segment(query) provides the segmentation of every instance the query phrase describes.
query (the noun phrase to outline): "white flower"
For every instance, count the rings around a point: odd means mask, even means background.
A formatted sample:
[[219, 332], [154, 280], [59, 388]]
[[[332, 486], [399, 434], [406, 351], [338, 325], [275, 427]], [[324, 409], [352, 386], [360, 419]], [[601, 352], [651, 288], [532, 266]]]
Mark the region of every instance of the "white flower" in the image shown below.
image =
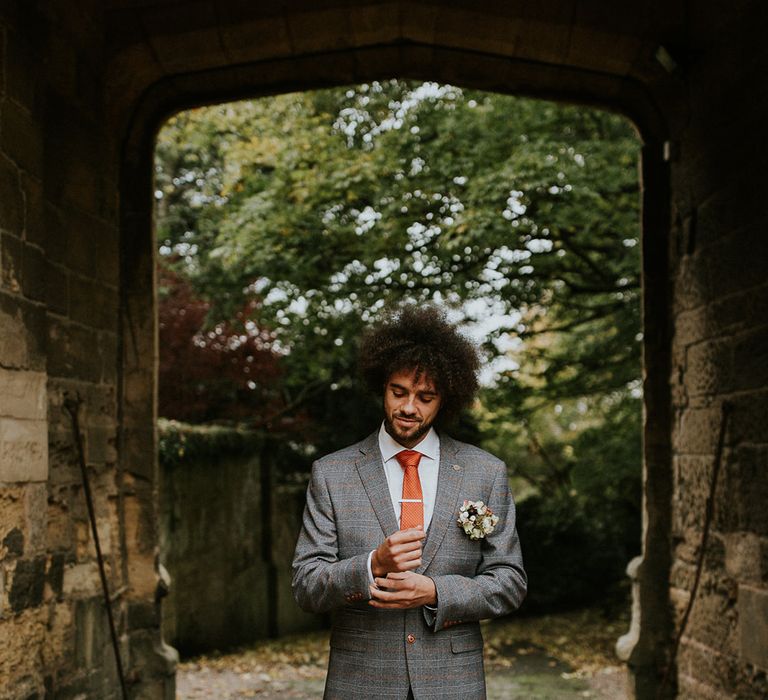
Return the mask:
[[460, 508], [460, 513], [457, 523], [472, 540], [476, 540], [481, 539], [492, 533], [499, 520], [498, 516], [494, 515], [492, 510], [482, 501], [476, 501], [476, 502], [465, 500]]

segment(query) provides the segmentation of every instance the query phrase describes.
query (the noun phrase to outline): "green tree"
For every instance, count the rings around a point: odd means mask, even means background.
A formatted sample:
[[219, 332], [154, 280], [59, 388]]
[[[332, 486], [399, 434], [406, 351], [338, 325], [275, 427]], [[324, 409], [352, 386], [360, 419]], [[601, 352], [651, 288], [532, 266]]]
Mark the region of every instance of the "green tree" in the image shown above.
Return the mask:
[[[488, 375], [478, 403], [458, 429], [505, 459], [515, 479], [530, 538], [537, 540], [527, 556], [534, 574], [546, 579], [553, 558], [563, 563], [565, 580], [576, 558], [583, 562], [580, 585], [550, 586], [538, 581], [541, 603], [592, 595], [610, 563], [608, 579], [616, 581], [639, 539], [640, 436], [640, 360], [638, 139], [629, 123], [603, 111], [462, 89], [452, 86], [394, 80], [208, 107], [177, 114], [159, 133], [156, 155], [157, 236], [164, 264], [188, 281], [207, 308], [209, 327], [223, 324], [235, 334], [258, 334], [262, 350], [273, 354], [279, 367], [281, 416], [303, 415], [300, 431], [285, 434], [321, 452], [352, 442], [374, 426], [380, 414], [377, 402], [362, 391], [355, 373], [357, 339], [386, 305], [404, 301], [441, 303], [481, 335]], [[250, 326], [237, 328], [247, 307]], [[591, 541], [598, 553], [583, 552]]]
[[[212, 302], [212, 317], [229, 318], [253, 296], [261, 299], [259, 324], [271, 330], [288, 366], [285, 391], [296, 400], [309, 400], [331, 388], [352, 385], [355, 341], [362, 329], [389, 301], [433, 299], [457, 309], [470, 321], [480, 321], [491, 310], [507, 320], [489, 333], [483, 345], [491, 360], [504, 354], [511, 340], [521, 340], [531, 355], [522, 372], [536, 367], [543, 380], [530, 386], [512, 373], [503, 379], [521, 406], [532, 390], [541, 398], [566, 398], [621, 389], [639, 376], [637, 140], [625, 121], [607, 113], [437, 85], [390, 81], [348, 88], [287, 95], [184, 112], [169, 122], [159, 137], [157, 155], [158, 236], [162, 253], [176, 252], [197, 291]], [[534, 336], [559, 330], [573, 341], [542, 344], [527, 342]]]

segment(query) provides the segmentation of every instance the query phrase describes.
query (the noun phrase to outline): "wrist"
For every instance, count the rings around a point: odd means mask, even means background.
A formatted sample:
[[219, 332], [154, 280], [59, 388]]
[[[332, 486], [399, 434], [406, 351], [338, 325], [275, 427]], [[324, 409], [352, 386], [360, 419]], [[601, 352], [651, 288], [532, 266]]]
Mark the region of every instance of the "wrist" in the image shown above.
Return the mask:
[[437, 591], [436, 586], [434, 580], [430, 577], [426, 577], [428, 581], [429, 589], [430, 589], [429, 598], [426, 604], [435, 607], [437, 606]]
[[377, 550], [374, 550], [372, 554], [371, 561], [371, 570], [374, 577], [383, 577], [384, 573], [381, 568], [378, 561]]

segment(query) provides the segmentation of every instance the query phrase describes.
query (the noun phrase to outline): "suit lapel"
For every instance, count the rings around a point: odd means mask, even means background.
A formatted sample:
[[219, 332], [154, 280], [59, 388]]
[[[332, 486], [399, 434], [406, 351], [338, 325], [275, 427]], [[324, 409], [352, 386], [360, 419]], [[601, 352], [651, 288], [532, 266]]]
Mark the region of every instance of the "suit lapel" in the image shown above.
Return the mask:
[[360, 447], [360, 456], [356, 463], [357, 468], [363, 485], [383, 532], [386, 537], [396, 532], [399, 528], [393, 507], [388, 484], [384, 470], [382, 456], [378, 444], [378, 431], [364, 440]]
[[432, 517], [423, 549], [421, 566], [415, 572], [422, 573], [426, 570], [434, 557], [448, 529], [451, 525], [455, 526], [458, 515], [455, 511], [455, 505], [458, 499], [463, 479], [464, 467], [456, 461], [459, 445], [451, 438], [441, 433], [440, 438], [440, 460], [436, 498]]

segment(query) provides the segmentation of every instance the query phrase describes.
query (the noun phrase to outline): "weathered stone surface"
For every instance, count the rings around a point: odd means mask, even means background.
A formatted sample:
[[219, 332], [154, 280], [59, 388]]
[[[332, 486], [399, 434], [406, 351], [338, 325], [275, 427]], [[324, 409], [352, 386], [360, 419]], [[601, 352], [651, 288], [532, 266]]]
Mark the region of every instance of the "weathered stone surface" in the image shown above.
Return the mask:
[[47, 413], [47, 375], [42, 372], [34, 372], [19, 370], [7, 370], [0, 367], [0, 416], [11, 417], [19, 419], [45, 421]]
[[45, 311], [43, 306], [4, 292], [0, 289], [0, 327], [3, 331], [0, 335], [0, 365], [7, 369], [12, 368], [21, 368], [44, 372], [46, 366]]
[[4, 127], [1, 132], [0, 146], [16, 164], [20, 169], [35, 176], [39, 176], [42, 168], [42, 133], [37, 123], [31, 119], [28, 111], [12, 101], [5, 101], [0, 109], [0, 114]]
[[44, 421], [20, 420], [6, 417], [0, 419], [0, 482], [44, 481], [48, 474], [48, 449], [46, 425]]
[[21, 239], [11, 234], [4, 233], [0, 235], [0, 283], [4, 289], [12, 293], [21, 293], [22, 289], [23, 271], [24, 245]]
[[45, 578], [46, 559], [43, 555], [32, 559], [19, 559], [16, 563], [12, 576], [12, 580], [8, 597], [10, 607], [15, 612], [19, 612], [24, 609], [37, 606], [42, 603]]
[[23, 224], [23, 200], [18, 171], [15, 165], [5, 157], [0, 154], [0, 199], [3, 203], [0, 213], [0, 227], [17, 235], [21, 235]]
[[79, 596], [86, 595], [97, 595], [100, 589], [100, 581], [99, 577], [98, 566], [95, 561], [90, 561], [86, 563], [66, 565], [63, 572], [62, 593], [69, 598], [75, 594]]
[[764, 671], [768, 671], [768, 590], [755, 588], [745, 585], [739, 587], [738, 609], [739, 613], [740, 654], [743, 659], [749, 663], [753, 664]]
[[[672, 202], [686, 231], [679, 249], [667, 233], [665, 216], [656, 217], [660, 242], [669, 240], [672, 257], [667, 274], [646, 281], [654, 292], [671, 282], [675, 298], [646, 294], [648, 331], [666, 334], [668, 311], [675, 312], [674, 425], [647, 435], [647, 449], [666, 445], [671, 431], [678, 472], [673, 496], [675, 543], [672, 575], [678, 600], [684, 601], [701, 533], [703, 507], [720, 422], [719, 403], [726, 392], [735, 406], [718, 490], [702, 605], [680, 658], [681, 697], [766, 697], [765, 674], [732, 651], [710, 647], [732, 645], [734, 584], [762, 590], [767, 572], [765, 447], [768, 443], [766, 353], [765, 208], [763, 163], [768, 145], [762, 137], [768, 105], [768, 52], [760, 40], [765, 6], [744, 1], [725, 13], [713, 3], [653, 3], [612, 13], [584, 3], [356, 3], [192, 3], [32, 3], [15, 0], [0, 7], [0, 94], [0, 270], [0, 368], [30, 370], [74, 383], [84, 392], [100, 382], [117, 382], [117, 336], [113, 325], [120, 253], [126, 255], [125, 282], [133, 313], [125, 414], [131, 429], [125, 456], [114, 453], [110, 423], [85, 424], [90, 459], [96, 469], [100, 508], [115, 486], [107, 467], [120, 456], [128, 469], [126, 521], [131, 593], [138, 605], [153, 600], [156, 527], [152, 497], [155, 484], [153, 424], [154, 313], [151, 287], [152, 245], [149, 229], [150, 191], [140, 189], [151, 166], [149, 145], [157, 116], [184, 105], [259, 90], [275, 91], [397, 74], [601, 103], [629, 111], [643, 130], [649, 155], [662, 137], [672, 142], [669, 189], [662, 183], [657, 203], [649, 194], [658, 183], [646, 181], [646, 216]], [[79, 648], [92, 667], [81, 676], [63, 651], [64, 629], [90, 625], [83, 617], [67, 620], [63, 575], [62, 602], [51, 643], [44, 640], [54, 624], [31, 607], [0, 621], [2, 638], [11, 640], [0, 656], [0, 684], [18, 695], [111, 697], [115, 674], [101, 640], [83, 640]], [[48, 411], [51, 471], [49, 503], [34, 529], [34, 509], [17, 518], [20, 503], [39, 502], [39, 492], [1, 501], [0, 536], [18, 527], [25, 536], [25, 558], [43, 544], [63, 557], [75, 556], [84, 509], [64, 422]], [[167, 695], [172, 664], [155, 663], [165, 656], [155, 634], [136, 640], [136, 662], [147, 669], [136, 696]], [[647, 473], [650, 527], [667, 528], [662, 517], [668, 501], [659, 469]], [[143, 223], [125, 232], [126, 249], [118, 252], [117, 201]], [[652, 56], [661, 43], [682, 60], [682, 70], [670, 77]], [[70, 277], [93, 280], [92, 289], [76, 288], [74, 304], [68, 300]], [[651, 419], [668, 404], [665, 396], [647, 396]], [[248, 63], [290, 56], [312, 51], [296, 62]], [[664, 249], [647, 249], [646, 273]], [[113, 536], [117, 537], [114, 513], [105, 508]], [[95, 308], [88, 298], [90, 292], [105, 303]], [[44, 303], [54, 320], [49, 336]], [[669, 541], [665, 530], [647, 541]], [[663, 560], [668, 551], [646, 554]], [[667, 586], [662, 574], [652, 585]], [[669, 637], [661, 627], [654, 639]]]
[[22, 264], [22, 291], [25, 297], [34, 301], [44, 301], [46, 294], [46, 262], [43, 251], [36, 246], [25, 243]]
[[22, 556], [24, 552], [24, 536], [22, 531], [18, 528], [14, 528], [2, 539], [2, 545], [6, 550], [8, 555], [13, 556]]
[[90, 328], [55, 318], [48, 317], [48, 339], [49, 353], [48, 372], [51, 377], [71, 377], [96, 383], [100, 381], [101, 375], [101, 359], [98, 352], [97, 336], [95, 330]]

